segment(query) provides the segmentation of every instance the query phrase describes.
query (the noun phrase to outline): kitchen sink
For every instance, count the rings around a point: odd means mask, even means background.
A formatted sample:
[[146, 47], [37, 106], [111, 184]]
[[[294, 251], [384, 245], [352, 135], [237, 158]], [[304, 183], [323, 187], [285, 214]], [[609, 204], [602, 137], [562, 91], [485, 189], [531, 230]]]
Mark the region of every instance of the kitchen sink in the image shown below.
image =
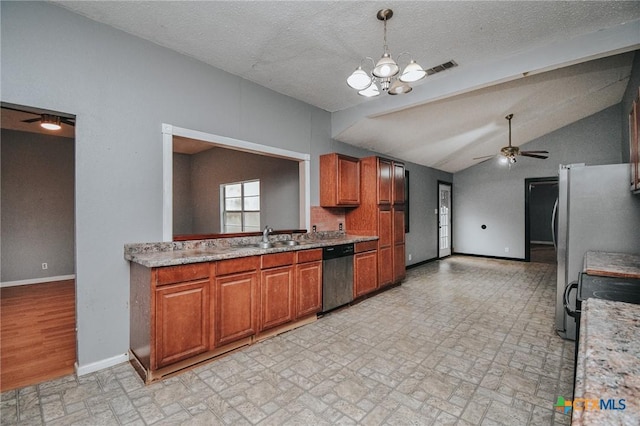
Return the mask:
[[295, 246], [299, 245], [298, 241], [294, 240], [281, 240], [283, 241], [265, 242], [260, 242], [256, 244], [253, 244], [254, 246], [265, 249], [268, 248], [280, 247], [289, 246]]

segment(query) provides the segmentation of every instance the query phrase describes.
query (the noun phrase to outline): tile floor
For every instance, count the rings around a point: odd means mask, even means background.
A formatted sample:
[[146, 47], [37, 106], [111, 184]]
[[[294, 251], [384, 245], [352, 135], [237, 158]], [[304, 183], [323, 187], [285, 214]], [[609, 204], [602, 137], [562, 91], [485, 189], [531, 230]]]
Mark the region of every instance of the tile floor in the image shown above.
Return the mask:
[[526, 425], [570, 424], [569, 417], [552, 409], [558, 396], [572, 398], [573, 342], [562, 341], [554, 332], [555, 270], [553, 265], [456, 256], [409, 270], [403, 285], [327, 316], [314, 323], [247, 348], [239, 352], [155, 384], [145, 386], [127, 363], [78, 378], [71, 376], [2, 394], [1, 425], [151, 425], [213, 425], [217, 424], [312, 425], [330, 424], [395, 425]]

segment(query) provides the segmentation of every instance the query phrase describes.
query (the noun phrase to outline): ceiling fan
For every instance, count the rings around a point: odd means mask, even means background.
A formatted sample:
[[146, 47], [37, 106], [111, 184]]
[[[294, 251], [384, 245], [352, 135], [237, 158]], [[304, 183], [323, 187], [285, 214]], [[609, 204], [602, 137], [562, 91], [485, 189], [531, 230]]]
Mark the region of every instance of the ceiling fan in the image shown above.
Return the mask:
[[[541, 155], [544, 154], [548, 154], [549, 152], [544, 150], [536, 151], [522, 151], [516, 146], [512, 146], [511, 139], [511, 119], [513, 118], [513, 114], [510, 114], [505, 117], [509, 122], [509, 142], [508, 146], [501, 148], [499, 155], [501, 155], [504, 157], [504, 161], [510, 164], [516, 163], [516, 156], [522, 156], [535, 158], [542, 159], [547, 159], [549, 155]], [[474, 160], [491, 158], [496, 156], [494, 155], [486, 156], [473, 158]]]
[[50, 114], [40, 114], [40, 117], [24, 120], [21, 122], [28, 123], [40, 122], [41, 127], [50, 130], [58, 130], [61, 128], [60, 123], [65, 124], [71, 126], [75, 126], [75, 122], [70, 119], [64, 118], [56, 115]]
[[28, 123], [32, 123], [39, 122], [40, 126], [48, 130], [61, 130], [61, 123], [70, 126], [75, 126], [75, 119], [54, 114], [48, 113], [44, 113], [29, 111], [22, 109], [13, 108], [8, 106], [3, 105], [2, 108], [23, 113], [37, 115], [38, 117], [30, 119], [22, 120], [20, 122]]

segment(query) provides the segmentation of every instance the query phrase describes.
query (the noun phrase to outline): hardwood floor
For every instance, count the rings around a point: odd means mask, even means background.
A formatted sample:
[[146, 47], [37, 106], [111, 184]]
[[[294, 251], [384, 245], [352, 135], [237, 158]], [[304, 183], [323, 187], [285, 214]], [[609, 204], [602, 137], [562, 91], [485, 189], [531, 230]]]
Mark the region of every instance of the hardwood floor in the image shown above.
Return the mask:
[[37, 383], [73, 373], [76, 358], [75, 305], [75, 285], [74, 280], [63, 281], [4, 288], [0, 289], [0, 391], [5, 391]]

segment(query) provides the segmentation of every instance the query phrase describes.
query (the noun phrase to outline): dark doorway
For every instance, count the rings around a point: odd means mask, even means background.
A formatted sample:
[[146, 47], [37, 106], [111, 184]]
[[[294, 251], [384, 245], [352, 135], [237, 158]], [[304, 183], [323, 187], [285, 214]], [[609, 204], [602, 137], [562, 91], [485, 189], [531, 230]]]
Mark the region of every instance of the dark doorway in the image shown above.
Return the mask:
[[558, 177], [546, 177], [544, 178], [531, 178], [525, 179], [525, 261], [556, 264], [555, 231], [555, 208], [558, 195]]

